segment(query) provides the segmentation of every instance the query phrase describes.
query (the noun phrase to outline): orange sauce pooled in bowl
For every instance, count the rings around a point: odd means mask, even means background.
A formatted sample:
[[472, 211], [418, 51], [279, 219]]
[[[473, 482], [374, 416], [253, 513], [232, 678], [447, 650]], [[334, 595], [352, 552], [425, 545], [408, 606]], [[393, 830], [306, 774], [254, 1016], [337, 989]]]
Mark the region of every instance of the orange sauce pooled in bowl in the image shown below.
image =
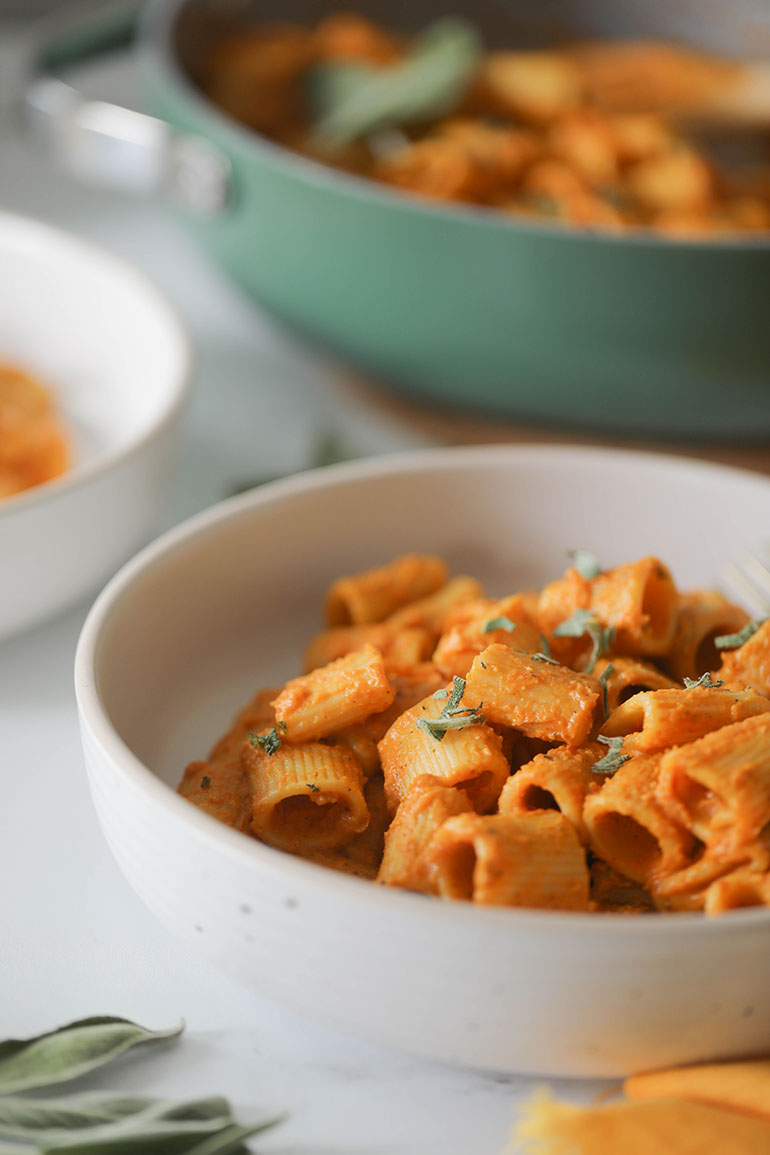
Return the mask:
[[15, 366], [0, 363], [0, 499], [11, 496], [60, 476], [70, 468], [70, 451], [68, 439], [60, 418], [55, 409], [50, 390], [35, 378]]

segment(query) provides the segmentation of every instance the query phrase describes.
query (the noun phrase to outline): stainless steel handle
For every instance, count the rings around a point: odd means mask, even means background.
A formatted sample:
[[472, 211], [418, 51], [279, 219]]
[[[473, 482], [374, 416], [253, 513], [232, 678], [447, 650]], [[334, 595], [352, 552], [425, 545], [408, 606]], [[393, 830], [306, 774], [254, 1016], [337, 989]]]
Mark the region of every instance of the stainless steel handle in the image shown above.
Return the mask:
[[64, 168], [83, 180], [141, 194], [159, 194], [191, 211], [208, 215], [222, 213], [231, 202], [232, 174], [229, 158], [206, 137], [178, 132], [161, 119], [100, 100], [89, 99], [56, 74], [59, 68], [81, 62], [119, 46], [128, 46], [135, 30], [140, 4], [100, 4], [79, 17], [42, 22], [31, 56], [30, 73], [23, 97], [23, 115], [29, 134]]

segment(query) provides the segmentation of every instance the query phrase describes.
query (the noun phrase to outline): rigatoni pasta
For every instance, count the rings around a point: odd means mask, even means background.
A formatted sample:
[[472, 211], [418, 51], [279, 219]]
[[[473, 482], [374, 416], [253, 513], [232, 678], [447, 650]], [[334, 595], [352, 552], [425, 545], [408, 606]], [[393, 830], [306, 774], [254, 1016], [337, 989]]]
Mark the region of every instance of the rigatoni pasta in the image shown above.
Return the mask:
[[239, 714], [207, 758], [186, 767], [178, 792], [209, 815], [254, 838], [328, 868], [429, 896], [492, 905], [598, 912], [703, 911], [710, 916], [750, 905], [770, 906], [770, 622], [756, 622], [717, 593], [679, 591], [668, 568], [654, 556], [603, 570], [592, 556], [576, 551], [563, 576], [540, 590], [489, 595], [472, 576], [452, 577], [441, 558], [413, 554], [335, 582], [327, 597], [327, 628], [312, 640], [305, 657], [305, 672], [274, 690], [261, 691]]

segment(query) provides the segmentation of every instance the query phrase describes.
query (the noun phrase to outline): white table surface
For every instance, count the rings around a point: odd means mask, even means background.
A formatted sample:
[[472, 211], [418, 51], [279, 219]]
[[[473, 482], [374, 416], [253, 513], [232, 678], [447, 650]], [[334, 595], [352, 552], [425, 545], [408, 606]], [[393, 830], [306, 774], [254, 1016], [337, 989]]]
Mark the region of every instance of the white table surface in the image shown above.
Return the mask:
[[[87, 603], [0, 646], [0, 1037], [32, 1035], [74, 1018], [97, 1014], [120, 1014], [157, 1028], [185, 1018], [187, 1030], [175, 1048], [131, 1057], [86, 1082], [89, 1087], [184, 1096], [221, 1092], [231, 1098], [243, 1120], [285, 1111], [286, 1123], [253, 1146], [284, 1155], [499, 1155], [504, 1149], [518, 1104], [536, 1085], [527, 1079], [448, 1068], [342, 1035], [247, 990], [175, 941], [144, 907], [123, 879], [101, 835], [88, 793], [80, 747], [72, 683], [73, 650], [88, 607]], [[180, 464], [157, 531], [216, 501], [244, 479], [303, 468], [320, 433], [335, 427], [353, 455], [413, 447], [430, 438], [361, 401], [339, 408], [334, 365], [279, 328], [210, 266], [159, 206], [80, 186], [60, 174], [19, 139], [7, 110], [22, 35], [0, 25], [0, 96], [7, 104], [0, 135], [0, 206], [59, 224], [135, 261], [165, 290], [189, 326], [198, 353], [194, 395], [185, 423]], [[136, 64], [118, 59], [89, 72], [85, 83], [101, 97], [132, 101], [137, 91]], [[563, 1082], [555, 1090], [583, 1100], [595, 1092], [596, 1085]]]

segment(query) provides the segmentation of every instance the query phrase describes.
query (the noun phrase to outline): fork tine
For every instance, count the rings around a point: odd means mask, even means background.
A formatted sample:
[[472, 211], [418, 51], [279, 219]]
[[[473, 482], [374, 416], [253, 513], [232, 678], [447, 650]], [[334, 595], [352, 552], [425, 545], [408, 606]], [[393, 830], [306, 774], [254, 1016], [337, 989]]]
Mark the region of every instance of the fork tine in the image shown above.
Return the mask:
[[770, 615], [770, 568], [753, 554], [747, 554], [743, 561], [742, 568], [731, 562], [726, 569], [726, 576], [733, 589], [743, 597], [756, 615], [762, 617]]

